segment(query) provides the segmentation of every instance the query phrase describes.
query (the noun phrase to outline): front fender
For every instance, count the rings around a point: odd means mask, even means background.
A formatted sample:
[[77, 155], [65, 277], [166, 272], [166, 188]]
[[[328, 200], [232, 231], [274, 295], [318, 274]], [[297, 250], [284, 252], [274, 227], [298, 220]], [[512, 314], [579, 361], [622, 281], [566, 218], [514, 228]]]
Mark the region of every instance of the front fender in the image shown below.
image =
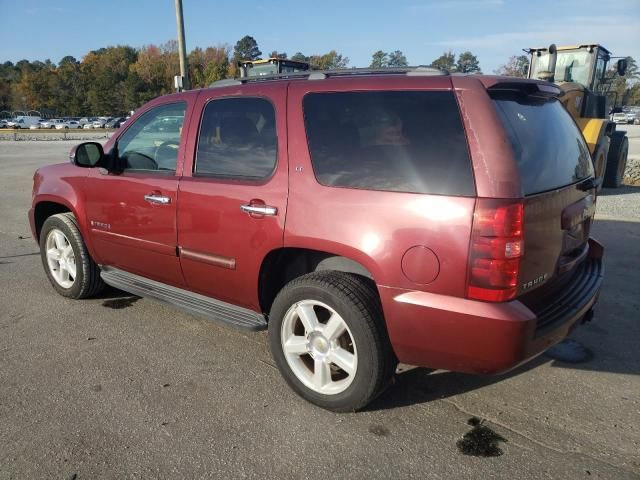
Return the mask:
[[74, 214], [87, 249], [94, 260], [100, 264], [100, 259], [96, 257], [95, 251], [89, 229], [84, 200], [84, 191], [89, 170], [69, 164], [61, 164], [44, 167], [36, 171], [34, 178], [34, 185], [32, 195], [32, 207], [29, 212], [29, 217], [34, 238], [39, 243], [40, 227], [37, 214], [39, 207], [44, 208], [44, 203], [60, 205]]

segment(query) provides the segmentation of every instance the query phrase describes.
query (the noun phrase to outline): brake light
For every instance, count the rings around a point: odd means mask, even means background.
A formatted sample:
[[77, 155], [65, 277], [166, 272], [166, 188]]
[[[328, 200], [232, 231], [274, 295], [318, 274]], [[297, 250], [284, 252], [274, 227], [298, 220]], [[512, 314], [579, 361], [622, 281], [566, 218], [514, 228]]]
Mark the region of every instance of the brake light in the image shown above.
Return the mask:
[[516, 296], [521, 259], [524, 253], [524, 239], [523, 235], [524, 209], [522, 203], [515, 203], [511, 200], [478, 199], [475, 209], [470, 248], [470, 263], [468, 275], [467, 292], [468, 298], [486, 301], [497, 302], [508, 301]]

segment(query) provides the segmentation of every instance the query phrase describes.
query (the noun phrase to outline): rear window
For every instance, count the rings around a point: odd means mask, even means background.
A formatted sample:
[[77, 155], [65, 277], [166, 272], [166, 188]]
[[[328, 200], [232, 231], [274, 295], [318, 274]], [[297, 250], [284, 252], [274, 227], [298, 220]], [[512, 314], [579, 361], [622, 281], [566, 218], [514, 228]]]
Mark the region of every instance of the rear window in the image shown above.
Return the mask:
[[513, 149], [525, 195], [538, 193], [569, 185], [594, 174], [591, 157], [582, 135], [573, 120], [558, 100], [524, 95], [513, 92], [493, 92], [492, 97]]
[[305, 96], [303, 102], [304, 115], [310, 153], [316, 178], [321, 184], [329, 186], [376, 190], [466, 196], [474, 196], [475, 190], [467, 144], [456, 101], [452, 92], [423, 92], [409, 91], [377, 92], [362, 92], [313, 93]]

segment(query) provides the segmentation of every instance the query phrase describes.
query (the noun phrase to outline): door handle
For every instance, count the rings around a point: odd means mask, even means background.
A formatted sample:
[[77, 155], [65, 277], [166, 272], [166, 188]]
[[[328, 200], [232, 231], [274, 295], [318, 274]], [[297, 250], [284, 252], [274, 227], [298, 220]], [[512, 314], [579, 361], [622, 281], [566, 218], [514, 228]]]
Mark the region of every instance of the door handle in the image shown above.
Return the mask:
[[145, 202], [146, 201], [154, 204], [165, 205], [172, 203], [170, 197], [156, 194], [146, 194], [148, 195], [144, 195]]
[[246, 204], [240, 206], [241, 211], [251, 214], [258, 215], [264, 215], [273, 216], [277, 214], [277, 208], [272, 206], [260, 205]]

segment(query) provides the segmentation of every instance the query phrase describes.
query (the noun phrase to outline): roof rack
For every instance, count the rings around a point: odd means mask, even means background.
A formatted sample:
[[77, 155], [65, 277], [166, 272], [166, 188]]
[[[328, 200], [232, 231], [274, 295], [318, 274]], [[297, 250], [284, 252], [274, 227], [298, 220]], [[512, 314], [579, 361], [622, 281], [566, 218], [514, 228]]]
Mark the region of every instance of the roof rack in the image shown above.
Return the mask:
[[247, 83], [288, 79], [322, 80], [331, 77], [347, 77], [377, 75], [395, 75], [418, 76], [439, 76], [450, 75], [447, 71], [431, 67], [421, 66], [409, 67], [395, 68], [395, 67], [375, 69], [367, 68], [359, 68], [328, 70], [315, 70], [258, 76], [233, 79], [225, 79], [214, 82], [209, 85], [210, 88], [217, 88], [236, 85], [241, 85]]

